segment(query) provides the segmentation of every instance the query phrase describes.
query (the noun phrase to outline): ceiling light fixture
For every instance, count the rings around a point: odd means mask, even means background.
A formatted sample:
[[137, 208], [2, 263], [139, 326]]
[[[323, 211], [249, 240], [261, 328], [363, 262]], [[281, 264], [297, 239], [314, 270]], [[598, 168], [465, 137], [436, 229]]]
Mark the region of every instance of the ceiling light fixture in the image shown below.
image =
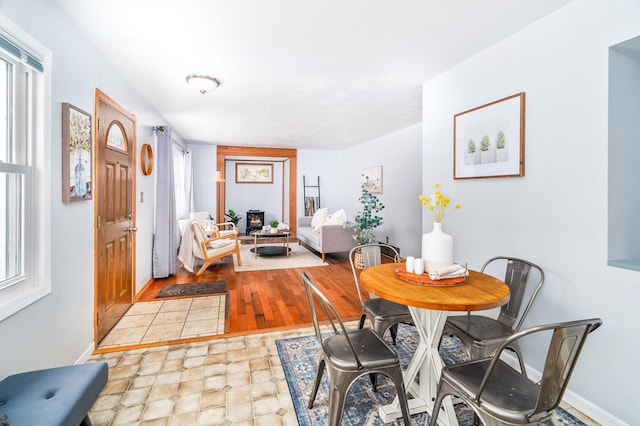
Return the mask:
[[186, 76], [186, 80], [188, 84], [197, 89], [200, 93], [204, 94], [215, 89], [220, 86], [220, 82], [216, 78], [207, 75], [195, 74], [190, 74]]

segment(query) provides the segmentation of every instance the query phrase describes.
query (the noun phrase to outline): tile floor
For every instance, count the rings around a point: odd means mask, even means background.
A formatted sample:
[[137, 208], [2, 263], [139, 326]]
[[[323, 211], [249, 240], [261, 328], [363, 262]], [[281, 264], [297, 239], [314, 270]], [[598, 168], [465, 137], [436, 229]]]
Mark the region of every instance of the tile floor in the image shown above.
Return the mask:
[[[153, 347], [94, 355], [88, 362], [106, 361], [109, 366], [109, 381], [89, 414], [94, 426], [134, 425], [154, 426], [193, 425], [252, 425], [257, 426], [298, 425], [297, 420], [275, 344], [275, 340], [313, 334], [312, 327], [291, 330], [216, 339], [185, 344]], [[589, 426], [599, 425], [571, 407], [562, 406]]]
[[107, 349], [133, 345], [154, 343], [205, 336], [214, 336], [224, 333], [225, 317], [226, 295], [191, 298], [173, 299], [135, 303], [118, 323], [101, 342], [99, 346], [100, 349]]

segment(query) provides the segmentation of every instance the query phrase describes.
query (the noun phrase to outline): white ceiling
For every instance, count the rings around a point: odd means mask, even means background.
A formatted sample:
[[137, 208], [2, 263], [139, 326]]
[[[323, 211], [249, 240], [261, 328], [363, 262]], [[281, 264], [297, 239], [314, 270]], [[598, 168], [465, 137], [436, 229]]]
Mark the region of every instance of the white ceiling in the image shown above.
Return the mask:
[[[319, 149], [342, 149], [421, 122], [421, 85], [438, 74], [566, 4], [572, 0], [315, 0], [55, 0], [97, 47], [148, 100], [172, 128], [186, 141], [229, 145]], [[186, 84], [185, 78], [189, 73], [210, 74], [222, 82], [218, 89], [203, 95]]]

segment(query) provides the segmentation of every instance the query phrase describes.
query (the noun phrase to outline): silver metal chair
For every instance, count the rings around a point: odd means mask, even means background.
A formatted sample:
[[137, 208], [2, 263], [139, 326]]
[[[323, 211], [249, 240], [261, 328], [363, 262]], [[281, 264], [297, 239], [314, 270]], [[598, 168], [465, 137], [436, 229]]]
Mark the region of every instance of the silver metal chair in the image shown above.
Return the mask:
[[[493, 357], [447, 366], [442, 370], [433, 412], [438, 413], [444, 398], [449, 395], [457, 396], [472, 408], [485, 426], [504, 425], [527, 425], [554, 424], [555, 410], [560, 403], [563, 395], [587, 336], [603, 323], [599, 318], [537, 326], [518, 332], [507, 338], [498, 347]], [[541, 381], [537, 384], [499, 358], [501, 353], [523, 337], [552, 329], [545, 363], [543, 367]], [[430, 426], [436, 426], [437, 415], [433, 414], [430, 421]]]
[[[478, 359], [489, 356], [505, 339], [521, 329], [523, 322], [544, 282], [544, 272], [540, 267], [528, 261], [512, 257], [499, 256], [490, 259], [483, 264], [481, 271], [484, 272], [490, 267], [505, 265], [506, 272], [504, 281], [510, 287], [510, 297], [509, 302], [501, 307], [500, 313], [497, 319], [479, 315], [472, 315], [468, 311], [466, 315], [448, 316], [442, 335], [455, 335], [463, 342], [471, 358]], [[508, 348], [517, 355], [522, 373], [527, 374], [517, 342]], [[527, 292], [528, 282], [535, 286], [526, 304], [522, 310], [524, 297]], [[538, 272], [529, 276], [532, 270]]]
[[358, 251], [362, 253], [364, 260], [364, 267], [367, 268], [381, 263], [381, 250], [383, 247], [389, 250], [394, 256], [394, 262], [398, 263], [401, 260], [399, 254], [393, 246], [382, 243], [373, 243], [356, 246], [350, 251], [349, 255], [352, 271], [358, 294], [362, 306], [362, 310], [360, 318], [359, 328], [362, 329], [367, 317], [370, 321], [373, 329], [382, 339], [387, 330], [390, 330], [393, 345], [396, 345], [397, 328], [399, 323], [413, 324], [412, 319], [407, 306], [376, 297], [365, 300], [363, 296], [364, 289], [361, 288], [359, 278], [355, 264], [355, 256]]
[[[329, 405], [328, 424], [332, 426], [339, 425], [343, 415], [345, 402], [348, 391], [354, 381], [365, 374], [377, 373], [386, 375], [391, 379], [395, 386], [401, 406], [405, 425], [410, 424], [407, 400], [399, 357], [395, 351], [389, 346], [371, 329], [347, 330], [335, 308], [303, 271], [302, 278], [317, 340], [321, 344], [322, 349], [313, 389], [307, 407], [312, 408], [326, 365], [329, 381]], [[321, 309], [334, 330], [334, 334], [323, 338], [320, 327], [319, 309]]]

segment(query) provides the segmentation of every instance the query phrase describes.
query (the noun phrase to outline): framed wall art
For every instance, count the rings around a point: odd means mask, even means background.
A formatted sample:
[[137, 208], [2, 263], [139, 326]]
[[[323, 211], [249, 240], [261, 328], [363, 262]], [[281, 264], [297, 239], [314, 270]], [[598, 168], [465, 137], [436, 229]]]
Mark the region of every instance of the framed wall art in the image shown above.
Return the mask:
[[92, 171], [93, 157], [92, 128], [91, 115], [84, 111], [68, 103], [62, 103], [62, 198], [64, 202], [87, 200], [92, 199]]
[[273, 164], [269, 163], [236, 163], [236, 183], [273, 183]]
[[382, 165], [363, 169], [362, 172], [363, 182], [368, 192], [372, 194], [382, 194], [383, 183], [382, 178]]
[[524, 129], [525, 93], [523, 92], [454, 115], [454, 179], [463, 179], [501, 177], [513, 177], [524, 176]]

